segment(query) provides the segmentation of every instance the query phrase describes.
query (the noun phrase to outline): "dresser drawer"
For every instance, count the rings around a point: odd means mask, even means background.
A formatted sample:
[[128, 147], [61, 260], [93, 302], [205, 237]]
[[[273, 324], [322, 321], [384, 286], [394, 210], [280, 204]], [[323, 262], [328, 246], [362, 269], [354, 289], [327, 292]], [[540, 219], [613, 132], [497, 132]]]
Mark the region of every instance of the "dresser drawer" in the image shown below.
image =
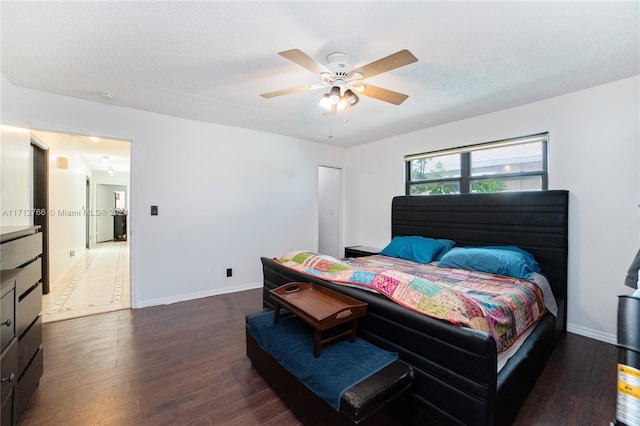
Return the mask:
[[2, 259], [2, 269], [13, 269], [21, 266], [34, 259], [42, 253], [42, 233], [37, 233], [7, 242], [0, 245], [0, 256]]
[[15, 336], [16, 327], [15, 308], [15, 287], [14, 287], [4, 293], [0, 300], [1, 307], [0, 310], [0, 334], [0, 350], [4, 350], [5, 348]]
[[2, 403], [0, 410], [0, 424], [5, 425], [10, 425], [8, 426], [14, 425], [14, 418], [13, 414], [14, 402], [14, 390], [12, 389], [10, 393]]
[[42, 320], [40, 315], [37, 319], [20, 339], [18, 345], [18, 370], [21, 374], [40, 347], [42, 342]]
[[20, 379], [16, 387], [15, 394], [16, 401], [15, 414], [16, 418], [19, 418], [28, 404], [39, 383], [39, 381], [43, 373], [43, 349], [40, 348]]
[[42, 294], [41, 283], [38, 283], [28, 294], [20, 296], [23, 298], [18, 303], [16, 309], [16, 319], [17, 323], [16, 330], [16, 334], [20, 339], [27, 329], [41, 313], [42, 307]]
[[17, 339], [14, 338], [6, 350], [2, 354], [0, 361], [0, 377], [4, 380], [0, 384], [0, 400], [4, 401], [18, 382], [17, 359]]
[[41, 280], [42, 269], [41, 263], [41, 259], [39, 258], [27, 265], [20, 269], [23, 270], [16, 279], [16, 293], [19, 297], [28, 290], [39, 281]]

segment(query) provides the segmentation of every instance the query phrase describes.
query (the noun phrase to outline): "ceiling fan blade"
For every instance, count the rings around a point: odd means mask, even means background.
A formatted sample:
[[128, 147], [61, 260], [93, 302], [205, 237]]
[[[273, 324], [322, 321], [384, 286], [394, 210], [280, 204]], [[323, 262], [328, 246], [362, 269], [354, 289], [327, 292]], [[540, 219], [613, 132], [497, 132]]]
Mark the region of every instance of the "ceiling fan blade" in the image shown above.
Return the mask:
[[279, 52], [278, 54], [291, 61], [309, 70], [314, 73], [319, 74], [325, 72], [330, 72], [327, 68], [297, 48], [285, 51]]
[[307, 85], [273, 92], [261, 94], [262, 98], [271, 98], [284, 95], [305, 91], [310, 90], [326, 87], [324, 84], [315, 84], [313, 85]]
[[406, 100], [409, 96], [401, 93], [382, 88], [366, 83], [362, 84], [365, 87], [363, 91], [358, 92], [359, 94], [374, 98], [383, 101], [394, 104], [395, 105], [399, 105]]
[[388, 56], [363, 66], [356, 68], [348, 73], [349, 77], [353, 77], [355, 73], [359, 73], [363, 75], [363, 78], [368, 78], [412, 63], [419, 60], [408, 50], [404, 49]]

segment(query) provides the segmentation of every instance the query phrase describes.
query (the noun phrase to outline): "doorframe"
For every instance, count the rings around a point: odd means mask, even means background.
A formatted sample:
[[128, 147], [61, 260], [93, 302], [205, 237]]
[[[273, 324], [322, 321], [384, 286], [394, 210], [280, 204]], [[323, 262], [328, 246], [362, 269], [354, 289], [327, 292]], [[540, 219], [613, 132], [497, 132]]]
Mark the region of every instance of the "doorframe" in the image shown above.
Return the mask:
[[85, 201], [86, 205], [85, 216], [86, 216], [85, 221], [85, 247], [88, 251], [91, 247], [90, 219], [91, 215], [88, 213], [91, 212], [90, 200], [91, 200], [90, 196], [91, 180], [89, 176], [86, 176], [86, 194]]
[[48, 160], [49, 156], [49, 150], [48, 146], [33, 135], [30, 135], [30, 141], [32, 156], [32, 202], [34, 211], [39, 211], [45, 214], [34, 214], [33, 219], [34, 225], [39, 225], [43, 240], [43, 248], [41, 258], [41, 278], [43, 286], [42, 288], [43, 294], [48, 294], [50, 290], [49, 248], [49, 164]]

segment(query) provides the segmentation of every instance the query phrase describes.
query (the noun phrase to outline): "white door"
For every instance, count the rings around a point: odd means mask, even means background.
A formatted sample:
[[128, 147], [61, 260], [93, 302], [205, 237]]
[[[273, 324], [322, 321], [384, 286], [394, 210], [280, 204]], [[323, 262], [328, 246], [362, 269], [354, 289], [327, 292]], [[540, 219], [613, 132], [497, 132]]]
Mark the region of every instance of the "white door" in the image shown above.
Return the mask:
[[341, 217], [341, 210], [342, 170], [335, 168], [320, 166], [319, 171], [319, 239], [318, 249], [319, 253], [335, 257], [342, 257], [340, 251], [341, 229], [340, 231]]

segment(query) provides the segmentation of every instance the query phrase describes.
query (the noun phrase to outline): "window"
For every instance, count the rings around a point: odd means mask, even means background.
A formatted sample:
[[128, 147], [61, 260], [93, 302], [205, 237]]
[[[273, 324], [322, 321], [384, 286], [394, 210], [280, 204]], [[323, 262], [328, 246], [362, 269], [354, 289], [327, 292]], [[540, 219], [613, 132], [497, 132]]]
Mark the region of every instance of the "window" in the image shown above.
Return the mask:
[[405, 156], [406, 174], [406, 195], [425, 195], [478, 192], [495, 192], [533, 190], [544, 190], [548, 188], [548, 172], [547, 151], [548, 133], [535, 135], [440, 151]]

